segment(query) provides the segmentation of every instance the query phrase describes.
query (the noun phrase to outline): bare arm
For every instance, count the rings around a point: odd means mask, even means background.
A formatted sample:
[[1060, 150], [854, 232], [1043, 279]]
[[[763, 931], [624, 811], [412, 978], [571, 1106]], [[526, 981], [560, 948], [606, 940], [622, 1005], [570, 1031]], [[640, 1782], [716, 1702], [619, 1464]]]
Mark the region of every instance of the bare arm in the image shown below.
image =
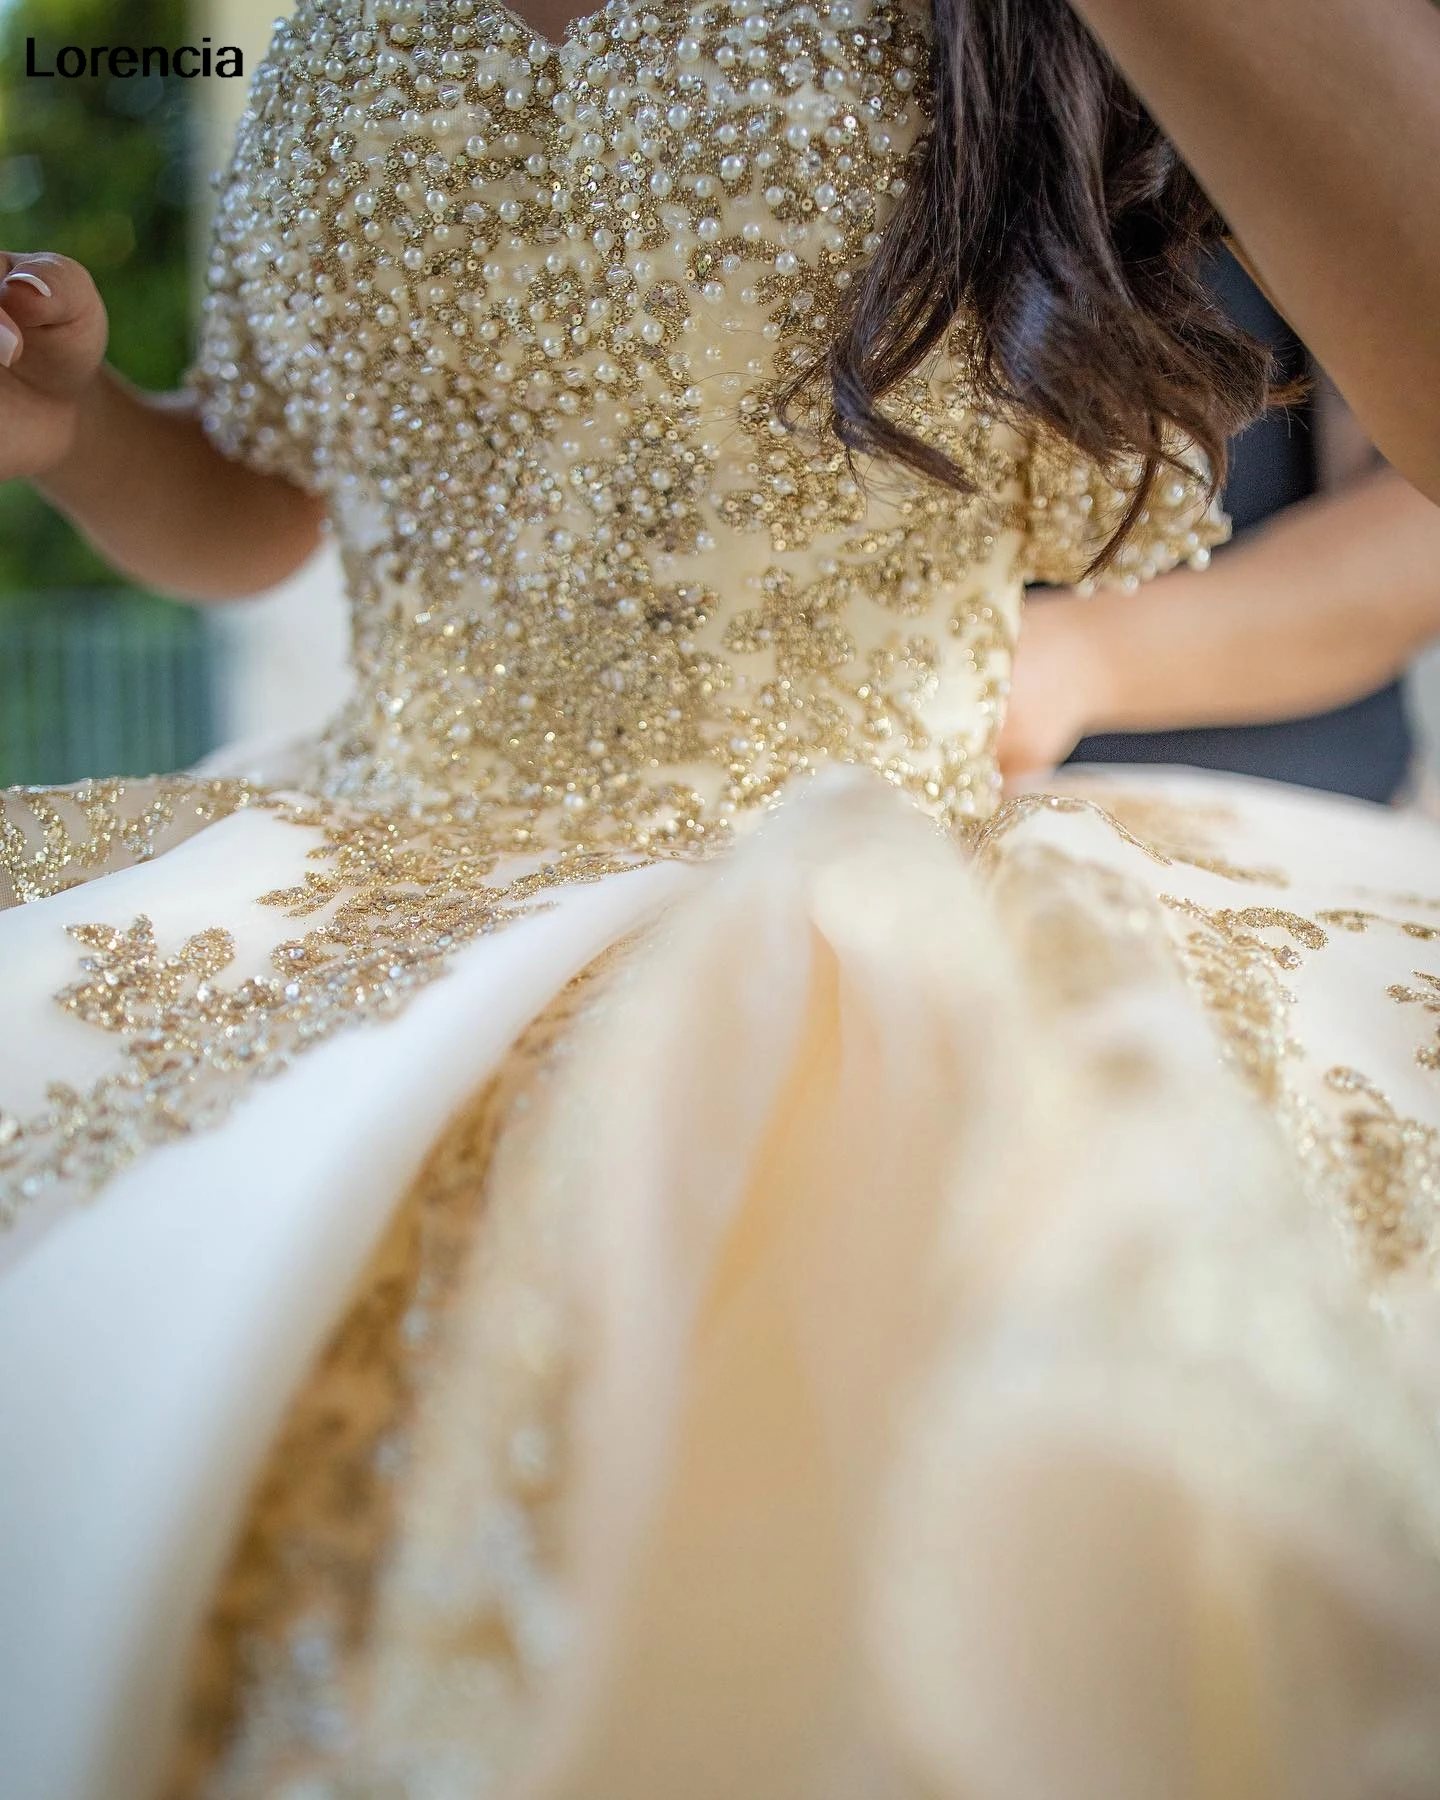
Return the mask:
[[1294, 328], [1332, 375], [1382, 453], [1420, 488], [1440, 501], [1440, 85], [1440, 9], [1430, 0], [1091, 0], [1072, 0], [1154, 111], [1228, 220], [1255, 268]]
[[320, 502], [284, 481], [257, 473], [225, 458], [208, 442], [188, 397], [143, 395], [101, 364], [106, 334], [105, 313], [87, 273], [77, 264], [52, 255], [0, 256], [0, 479], [27, 478], [118, 568], [156, 590], [199, 602], [245, 597], [274, 585], [303, 563], [318, 542], [325, 512]]
[[69, 452], [35, 479], [35, 486], [70, 519], [113, 565], [155, 591], [202, 603], [243, 598], [274, 586], [304, 563], [318, 543], [324, 513], [320, 503], [284, 481], [257, 473], [223, 457], [210, 443], [185, 395], [146, 396], [106, 368], [98, 374], [79, 402], [75, 434]]
[[1177, 571], [1136, 594], [1038, 597], [1029, 605], [1016, 660], [1011, 711], [1001, 745], [1001, 762], [1010, 774], [1053, 765], [1091, 732], [1157, 730], [1267, 722], [1315, 713], [1359, 699], [1396, 677], [1425, 643], [1440, 633], [1440, 509], [1386, 468], [1337, 496], [1296, 505], [1203, 573]]

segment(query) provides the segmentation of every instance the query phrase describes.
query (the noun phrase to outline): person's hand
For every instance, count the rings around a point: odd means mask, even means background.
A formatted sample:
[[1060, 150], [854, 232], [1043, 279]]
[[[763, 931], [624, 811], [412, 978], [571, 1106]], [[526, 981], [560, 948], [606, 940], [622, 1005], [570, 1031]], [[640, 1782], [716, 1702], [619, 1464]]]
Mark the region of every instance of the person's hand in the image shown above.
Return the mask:
[[0, 254], [0, 480], [39, 476], [55, 465], [67, 452], [75, 436], [80, 404], [102, 364], [109, 325], [103, 303], [86, 269], [70, 259], [46, 253]]
[[1065, 592], [1033, 595], [1026, 602], [1013, 668], [1009, 705], [998, 748], [1000, 771], [1007, 781], [1055, 769], [1101, 720], [1106, 690], [1106, 659], [1093, 623], [1094, 601]]

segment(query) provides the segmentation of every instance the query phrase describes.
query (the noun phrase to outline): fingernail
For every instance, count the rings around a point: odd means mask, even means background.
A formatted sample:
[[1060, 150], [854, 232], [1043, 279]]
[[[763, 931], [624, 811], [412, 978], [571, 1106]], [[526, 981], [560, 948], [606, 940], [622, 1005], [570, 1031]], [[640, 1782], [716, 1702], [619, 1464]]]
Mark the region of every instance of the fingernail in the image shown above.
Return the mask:
[[51, 288], [41, 277], [28, 271], [12, 271], [7, 278], [8, 282], [23, 282], [31, 285], [46, 298], [53, 297]]
[[20, 338], [16, 333], [4, 324], [0, 322], [0, 366], [9, 369], [20, 346]]

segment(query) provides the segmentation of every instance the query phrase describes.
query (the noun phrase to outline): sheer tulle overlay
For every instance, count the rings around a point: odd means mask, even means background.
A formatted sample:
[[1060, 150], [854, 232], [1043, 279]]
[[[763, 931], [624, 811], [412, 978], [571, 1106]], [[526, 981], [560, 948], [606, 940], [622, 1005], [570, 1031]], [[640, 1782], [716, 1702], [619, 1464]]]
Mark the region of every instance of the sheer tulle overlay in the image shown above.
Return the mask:
[[[324, 495], [344, 553], [354, 621], [355, 697], [317, 740], [184, 775], [0, 795], [0, 1716], [6, 1800], [734, 1800], [1431, 1800], [1440, 1795], [1440, 1038], [1440, 833], [1426, 821], [1233, 779], [1091, 771], [1002, 805], [994, 752], [1026, 580], [1076, 580], [1128, 503], [1137, 472], [1089, 467], [1032, 425], [972, 408], [967, 322], [889, 402], [973, 475], [969, 495], [845, 457], [822, 419], [777, 416], [783, 379], [813, 354], [884, 222], [927, 117], [927, 8], [615, 0], [548, 46], [490, 0], [304, 0], [261, 71], [221, 200], [196, 393], [222, 450]], [[1183, 455], [1113, 572], [1130, 584], [1206, 552], [1225, 531]]]
[[[576, 1345], [565, 1660], [538, 1717], [539, 1766], [520, 1791], [546, 1795], [719, 1794], [1210, 1795], [1431, 1791], [1440, 1660], [1436, 1443], [1424, 1399], [1396, 1389], [1394, 1355], [1277, 1136], [1218, 1069], [1146, 896], [1081, 861], [1065, 872], [1017, 845], [997, 878], [1007, 927], [969, 869], [877, 792], [840, 788], [809, 801], [677, 916], [583, 1037], [565, 1077], [501, 1163], [505, 1204], [575, 1218]], [[483, 1332], [463, 1344], [432, 1402], [430, 1467], [414, 1499], [425, 1535], [401, 1552], [383, 1617], [403, 1648], [380, 1697], [380, 1768], [405, 1771], [407, 1740], [479, 1751], [469, 1708], [414, 1680], [417, 1666], [443, 1672], [476, 1618], [471, 1573], [488, 1362]]]

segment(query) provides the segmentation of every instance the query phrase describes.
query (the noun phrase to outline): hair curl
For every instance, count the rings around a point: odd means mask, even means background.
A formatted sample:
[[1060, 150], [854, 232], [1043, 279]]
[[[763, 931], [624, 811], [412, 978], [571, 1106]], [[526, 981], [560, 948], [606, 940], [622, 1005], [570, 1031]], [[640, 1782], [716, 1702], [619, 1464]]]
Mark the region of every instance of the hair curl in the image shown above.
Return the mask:
[[917, 150], [907, 187], [872, 259], [847, 289], [828, 354], [789, 389], [787, 403], [828, 380], [832, 428], [850, 450], [888, 457], [955, 489], [974, 487], [953, 459], [896, 424], [879, 407], [886, 393], [925, 362], [962, 316], [976, 328], [972, 376], [977, 406], [1000, 417], [1039, 422], [1107, 471], [1140, 473], [1129, 509], [1091, 571], [1107, 565], [1133, 530], [1164, 470], [1175, 467], [1176, 435], [1204, 453], [1217, 492], [1226, 472], [1228, 440], [1273, 402], [1293, 395], [1273, 389], [1271, 354], [1222, 313], [1199, 279], [1202, 254], [1224, 237], [1224, 222], [1174, 148], [1066, 0], [932, 0], [931, 129]]

